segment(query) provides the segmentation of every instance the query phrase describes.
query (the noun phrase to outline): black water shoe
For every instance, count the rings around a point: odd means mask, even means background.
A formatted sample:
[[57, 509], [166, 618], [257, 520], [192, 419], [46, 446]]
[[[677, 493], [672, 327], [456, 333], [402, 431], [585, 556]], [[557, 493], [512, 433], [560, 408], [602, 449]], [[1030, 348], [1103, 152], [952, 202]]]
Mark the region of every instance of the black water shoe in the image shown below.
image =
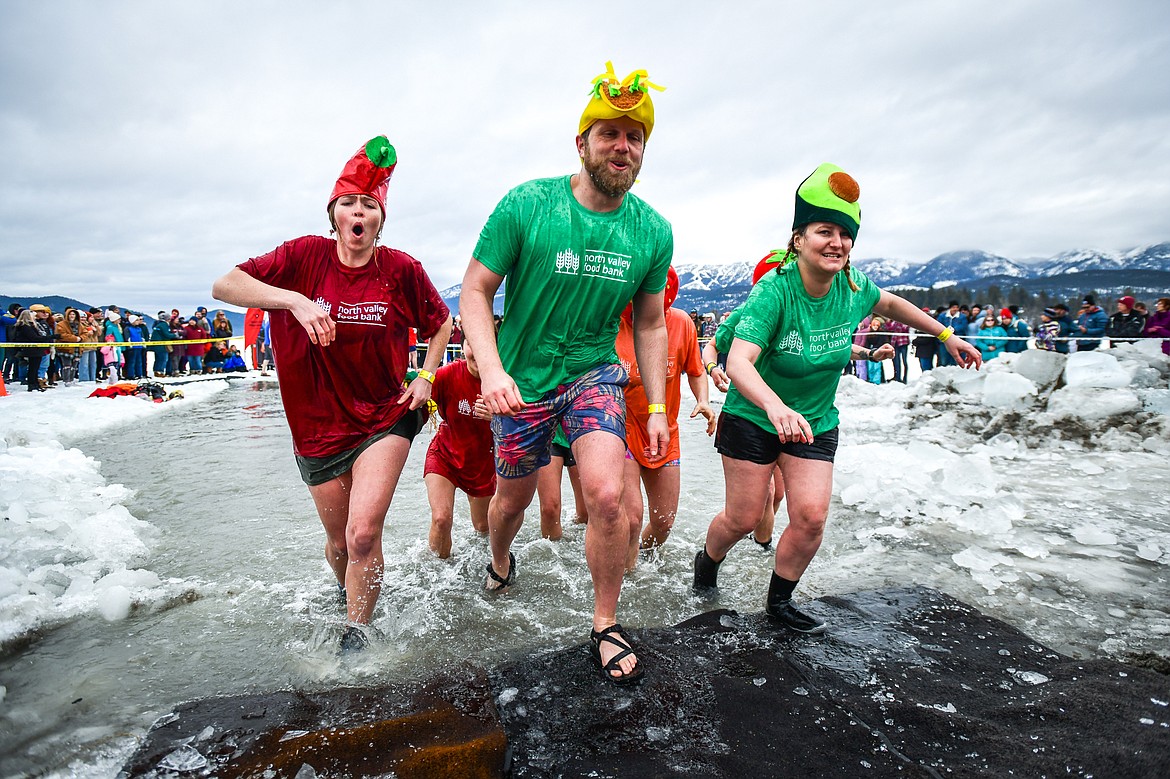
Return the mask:
[[717, 587], [718, 568], [722, 561], [716, 562], [708, 555], [704, 546], [696, 555], [694, 563], [694, 575], [693, 586], [694, 590], [699, 592], [713, 590]]
[[796, 632], [813, 635], [823, 634], [827, 629], [824, 622], [796, 608], [790, 599], [782, 600], [769, 599], [766, 605], [766, 613], [773, 620]]

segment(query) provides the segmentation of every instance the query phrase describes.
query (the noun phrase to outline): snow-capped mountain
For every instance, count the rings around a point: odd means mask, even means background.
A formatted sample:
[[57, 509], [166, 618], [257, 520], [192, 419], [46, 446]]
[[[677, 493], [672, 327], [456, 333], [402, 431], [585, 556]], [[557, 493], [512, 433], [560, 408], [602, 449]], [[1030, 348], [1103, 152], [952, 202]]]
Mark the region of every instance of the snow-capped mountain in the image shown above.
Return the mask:
[[[1018, 284], [1033, 292], [1045, 290], [1054, 295], [1074, 296], [1092, 290], [1107, 295], [1119, 295], [1129, 287], [1141, 294], [1162, 296], [1170, 292], [1170, 241], [1114, 253], [1091, 250], [1071, 250], [1043, 259], [1016, 260], [978, 250], [955, 251], [939, 255], [923, 263], [887, 258], [857, 259], [853, 264], [879, 286], [933, 288], [955, 286], [979, 290], [995, 285], [1005, 291]], [[750, 291], [754, 262], [719, 264], [680, 263], [675, 264], [680, 280], [680, 292], [675, 306], [685, 310], [724, 311], [739, 305]], [[457, 309], [460, 286], [456, 285], [440, 293], [453, 311]], [[495, 299], [496, 312], [502, 312], [503, 294]]]

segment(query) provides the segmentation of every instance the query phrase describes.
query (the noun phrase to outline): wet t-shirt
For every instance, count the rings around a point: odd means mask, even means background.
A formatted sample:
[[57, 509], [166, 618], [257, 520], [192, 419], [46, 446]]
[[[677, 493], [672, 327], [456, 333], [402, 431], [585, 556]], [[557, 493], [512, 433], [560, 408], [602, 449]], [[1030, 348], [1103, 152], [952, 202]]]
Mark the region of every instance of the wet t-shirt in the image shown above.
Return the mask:
[[[853, 280], [860, 287], [858, 292], [851, 291], [843, 271], [836, 274], [826, 295], [819, 298], [810, 297], [804, 287], [795, 261], [772, 273], [768, 273], [755, 286], [742, 308], [739, 321], [734, 326], [734, 337], [761, 346], [761, 354], [754, 365], [763, 379], [785, 404], [805, 417], [815, 436], [838, 426], [838, 413], [834, 403], [838, 382], [851, 354], [852, 333], [878, 302], [881, 290], [856, 269], [852, 269]], [[723, 408], [728, 412], [749, 420], [769, 431], [776, 432], [764, 411], [743, 397], [732, 382]]]
[[289, 241], [269, 253], [238, 265], [241, 270], [266, 284], [301, 293], [318, 304], [336, 322], [336, 340], [324, 347], [311, 343], [304, 328], [287, 309], [269, 309], [271, 343], [281, 370], [280, 390], [297, 455], [322, 458], [355, 447], [372, 434], [390, 428], [408, 411], [409, 403], [398, 404], [408, 363], [408, 329], [415, 326], [424, 339], [433, 336], [447, 319], [448, 310], [420, 263], [405, 253], [386, 247], [377, 247], [375, 258], [361, 268], [347, 268], [337, 258], [335, 241], [319, 236], [307, 236]]
[[517, 385], [525, 401], [535, 401], [548, 392], [575, 379], [599, 365], [617, 363], [614, 344], [621, 312], [637, 292], [656, 293], [664, 289], [673, 251], [673, 239], [669, 223], [639, 198], [629, 193], [615, 212], [593, 212], [580, 205], [572, 195], [569, 176], [531, 181], [508, 192], [484, 225], [473, 257], [491, 271], [506, 278], [503, 322], [497, 340], [502, 363]]
[[474, 416], [475, 399], [481, 394], [480, 380], [472, 375], [465, 360], [459, 360], [442, 367], [436, 372], [432, 395], [443, 421], [430, 447], [452, 470], [460, 472], [472, 483], [490, 482], [494, 474], [494, 446], [490, 423]]
[[650, 461], [644, 452], [649, 445], [647, 427], [649, 417], [648, 402], [635, 354], [632, 328], [623, 321], [616, 341], [616, 348], [620, 362], [629, 374], [629, 382], [624, 389], [626, 400], [626, 428], [627, 448], [638, 463], [644, 467], [655, 468], [679, 458], [681, 454], [678, 431], [678, 420], [681, 404], [681, 377], [683, 373], [696, 377], [704, 374], [695, 328], [689, 317], [679, 309], [671, 308], [666, 311], [668, 340], [666, 380], [666, 401], [670, 438], [666, 453], [662, 459]]

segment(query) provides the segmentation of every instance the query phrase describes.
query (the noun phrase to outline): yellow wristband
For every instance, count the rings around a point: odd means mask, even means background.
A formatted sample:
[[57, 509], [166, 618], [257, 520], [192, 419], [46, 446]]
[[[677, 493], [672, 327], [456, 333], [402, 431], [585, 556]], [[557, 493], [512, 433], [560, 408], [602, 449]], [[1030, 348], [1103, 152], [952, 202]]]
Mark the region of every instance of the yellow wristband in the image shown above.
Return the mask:
[[419, 370], [417, 373], [418, 377], [422, 378], [427, 381], [433, 385], [435, 378], [434, 374], [432, 372], [425, 370]]
[[953, 327], [949, 326], [940, 333], [937, 337], [938, 340], [945, 343], [951, 336], [955, 332]]
[[713, 369], [718, 366], [716, 362], [708, 362], [705, 367], [707, 374], [710, 375]]
[[656, 404], [648, 404], [648, 414], [653, 414], [657, 413], [666, 414], [666, 405], [660, 403]]

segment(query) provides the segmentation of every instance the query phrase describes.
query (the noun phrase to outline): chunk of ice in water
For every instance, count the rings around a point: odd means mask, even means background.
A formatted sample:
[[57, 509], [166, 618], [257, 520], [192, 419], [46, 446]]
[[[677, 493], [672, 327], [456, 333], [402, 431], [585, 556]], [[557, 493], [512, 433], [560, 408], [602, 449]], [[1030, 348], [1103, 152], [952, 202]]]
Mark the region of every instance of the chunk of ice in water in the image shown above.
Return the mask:
[[317, 779], [318, 775], [313, 767], [307, 763], [303, 763], [302, 765], [295, 775], [294, 779]]
[[191, 772], [200, 770], [207, 767], [209, 761], [196, 749], [188, 745], [184, 745], [165, 756], [157, 765], [160, 769], [178, 772]]
[[1112, 533], [1102, 530], [1096, 526], [1086, 525], [1073, 530], [1073, 535], [1077, 542], [1083, 545], [1090, 546], [1102, 546], [1113, 545], [1118, 542], [1117, 536]]
[[497, 699], [497, 703], [500, 705], [506, 705], [515, 699], [518, 693], [518, 688], [510, 687], [502, 690]]
[[128, 617], [132, 604], [132, 598], [129, 590], [121, 585], [114, 585], [98, 595], [98, 610], [105, 619], [110, 622], [120, 621]]
[[1162, 551], [1158, 545], [1146, 543], [1147, 544], [1139, 544], [1137, 548], [1136, 554], [1139, 558], [1147, 561], [1154, 562], [1160, 558]]

